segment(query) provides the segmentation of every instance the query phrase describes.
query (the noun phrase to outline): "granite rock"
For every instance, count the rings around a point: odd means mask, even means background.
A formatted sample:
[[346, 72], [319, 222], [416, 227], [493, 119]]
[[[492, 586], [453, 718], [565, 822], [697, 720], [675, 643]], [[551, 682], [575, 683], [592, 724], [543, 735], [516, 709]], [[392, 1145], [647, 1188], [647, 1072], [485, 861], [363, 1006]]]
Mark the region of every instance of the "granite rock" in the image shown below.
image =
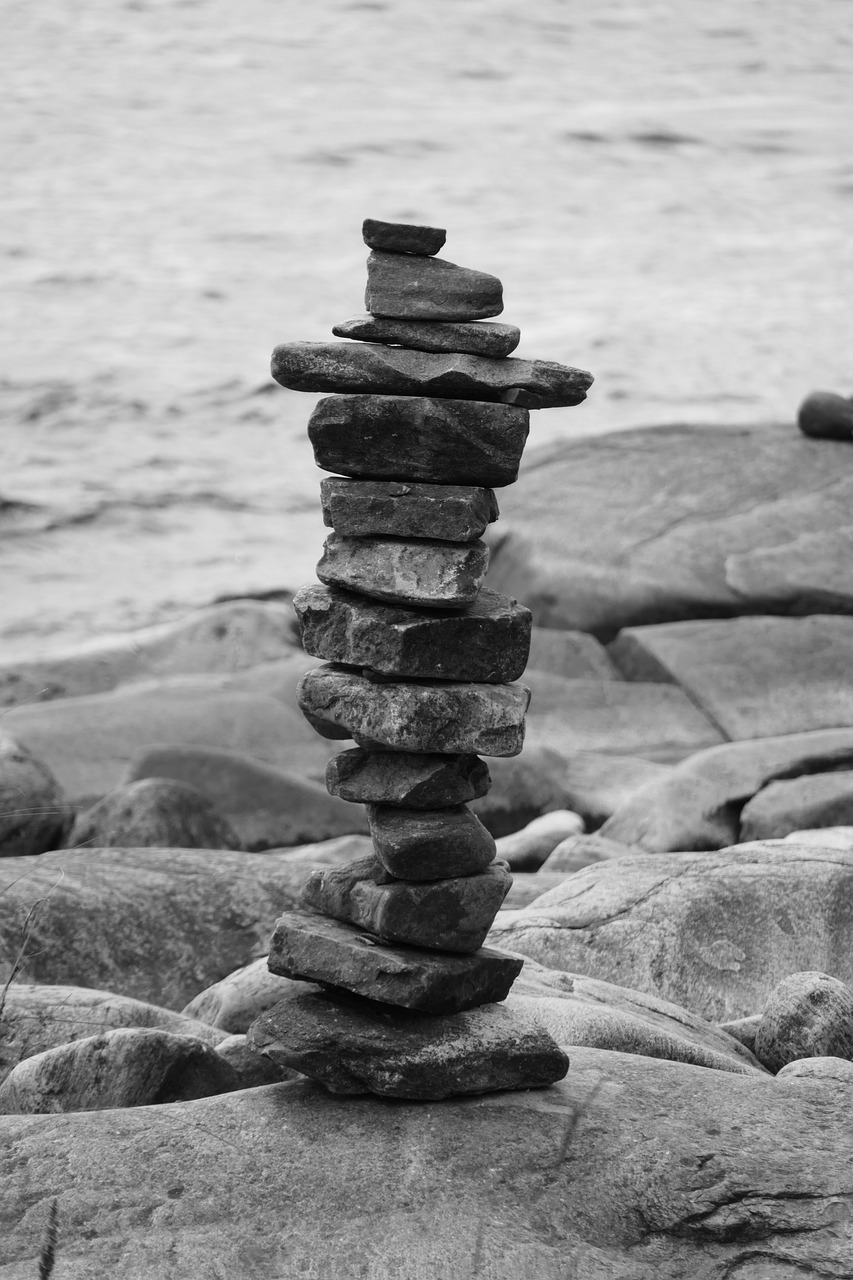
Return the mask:
[[475, 815], [463, 805], [433, 811], [413, 810], [381, 805], [369, 805], [367, 812], [371, 836], [377, 857], [390, 875], [402, 880], [427, 881], [469, 876], [484, 870], [495, 857], [496, 847], [494, 839]]
[[452, 542], [471, 542], [481, 537], [488, 524], [498, 519], [499, 512], [493, 490], [481, 486], [465, 485], [434, 485], [414, 482], [357, 480], [350, 478], [330, 477], [321, 482], [321, 499], [324, 523], [340, 535], [353, 537], [388, 536], [429, 539]]
[[367, 264], [368, 280], [365, 296], [365, 309], [372, 314], [385, 317], [412, 319], [466, 321], [487, 318], [500, 314], [503, 309], [502, 286], [499, 280], [489, 274], [430, 257], [410, 257], [374, 251], [369, 255]]
[[155, 776], [144, 778], [117, 788], [77, 818], [68, 840], [70, 847], [169, 847], [241, 849], [241, 842], [229, 823], [220, 815], [212, 801], [195, 787], [185, 782]]
[[820, 1080], [853, 1087], [853, 1061], [832, 1056], [819, 1056], [797, 1059], [781, 1068], [776, 1078], [787, 1082], [793, 1078]]
[[753, 1014], [718, 1024], [720, 1030], [735, 1039], [754, 1055], [756, 1038], [761, 1019], [761, 1014]]
[[495, 322], [449, 322], [409, 320], [380, 317], [365, 313], [333, 326], [332, 333], [338, 337], [432, 352], [464, 353], [493, 358], [505, 358], [518, 346], [521, 335], [517, 327]]
[[853, 1059], [853, 990], [844, 982], [823, 972], [803, 971], [788, 975], [772, 991], [764, 1007], [755, 1040], [755, 1055], [769, 1070], [776, 1072], [796, 1059], [825, 1056]]
[[270, 973], [265, 955], [237, 969], [195, 995], [182, 1011], [183, 1015], [220, 1032], [231, 1035], [245, 1033], [254, 1020], [293, 991], [310, 989], [308, 984]]
[[572, 835], [560, 842], [552, 851], [541, 866], [541, 874], [561, 873], [564, 877], [583, 868], [608, 859], [641, 853], [638, 848], [621, 844], [603, 837], [597, 833]]
[[500, 838], [497, 843], [497, 856], [508, 863], [512, 871], [537, 872], [555, 848], [569, 837], [580, 835], [584, 829], [584, 822], [576, 812], [556, 808], [534, 819], [523, 828]]
[[489, 551], [484, 542], [462, 543], [370, 537], [348, 538], [332, 533], [326, 539], [322, 558], [317, 567], [317, 576], [324, 584], [358, 592], [369, 597], [392, 603], [430, 608], [464, 608], [474, 603], [488, 568]]
[[329, 762], [326, 773], [326, 785], [331, 794], [352, 803], [391, 805], [407, 809], [439, 809], [467, 803], [486, 794], [490, 785], [489, 767], [475, 755], [433, 755], [354, 748], [335, 755]]
[[68, 802], [60, 784], [49, 768], [22, 743], [4, 733], [0, 737], [0, 858], [36, 855], [61, 846], [74, 818], [74, 811]]
[[802, 403], [798, 411], [798, 426], [804, 435], [818, 438], [849, 441], [853, 439], [853, 399], [827, 392], [812, 392]]
[[216, 1053], [236, 1072], [238, 1089], [250, 1089], [295, 1078], [297, 1073], [286, 1067], [279, 1067], [267, 1056], [259, 1052], [248, 1044], [246, 1033], [238, 1033], [225, 1038], [216, 1047]]
[[429, 257], [439, 252], [446, 242], [446, 230], [424, 225], [398, 223], [366, 218], [363, 223], [362, 233], [365, 244], [372, 249], [390, 253], [409, 254]]
[[844, 826], [853, 823], [853, 770], [840, 770], [823, 773], [807, 774], [793, 779], [771, 782], [755, 794], [742, 809], [740, 817], [740, 840], [745, 841], [786, 837], [793, 832], [824, 827]]

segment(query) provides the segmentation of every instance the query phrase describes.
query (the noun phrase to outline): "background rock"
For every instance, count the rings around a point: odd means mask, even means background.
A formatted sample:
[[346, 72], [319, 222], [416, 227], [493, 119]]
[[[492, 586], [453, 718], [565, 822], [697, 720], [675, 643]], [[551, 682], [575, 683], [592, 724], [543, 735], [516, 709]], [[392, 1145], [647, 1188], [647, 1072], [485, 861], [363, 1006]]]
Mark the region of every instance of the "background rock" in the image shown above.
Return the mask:
[[770, 1070], [775, 1072], [797, 1059], [825, 1056], [853, 1059], [853, 990], [844, 982], [825, 973], [814, 971], [803, 971], [789, 975], [770, 993], [756, 1031], [755, 1052], [760, 1061]]
[[853, 821], [853, 770], [841, 770], [824, 773], [810, 774], [793, 779], [770, 783], [755, 794], [742, 809], [740, 820], [741, 841], [782, 838], [794, 832], [829, 827], [837, 827]]
[[582, 631], [546, 628], [537, 626], [532, 628], [528, 668], [549, 672], [570, 679], [589, 679], [620, 680], [622, 676], [605, 649], [594, 637]]
[[565, 876], [592, 864], [609, 859], [643, 852], [633, 846], [623, 845], [594, 833], [571, 836], [560, 842], [553, 850], [542, 865], [540, 874], [546, 875], [560, 873]]
[[590, 830], [598, 828], [648, 782], [661, 780], [669, 774], [671, 766], [634, 756], [614, 755], [590, 751], [571, 751], [564, 754], [565, 765], [564, 778], [566, 806], [580, 813]]
[[183, 1010], [183, 1015], [203, 1022], [228, 1033], [244, 1033], [258, 1016], [281, 1001], [290, 991], [313, 989], [313, 985], [270, 973], [265, 955], [221, 979], [196, 995]]
[[150, 777], [118, 787], [77, 818], [68, 839], [69, 847], [180, 847], [236, 850], [241, 848], [239, 837], [221, 816], [210, 799], [188, 783], [157, 777]]
[[0, 858], [38, 854], [61, 845], [74, 817], [73, 810], [66, 799], [62, 788], [48, 767], [22, 744], [4, 733], [0, 733]]
[[583, 830], [583, 821], [578, 814], [566, 809], [548, 811], [517, 831], [502, 837], [496, 843], [496, 857], [506, 861], [513, 871], [538, 871], [555, 847], [568, 837], [579, 835]]

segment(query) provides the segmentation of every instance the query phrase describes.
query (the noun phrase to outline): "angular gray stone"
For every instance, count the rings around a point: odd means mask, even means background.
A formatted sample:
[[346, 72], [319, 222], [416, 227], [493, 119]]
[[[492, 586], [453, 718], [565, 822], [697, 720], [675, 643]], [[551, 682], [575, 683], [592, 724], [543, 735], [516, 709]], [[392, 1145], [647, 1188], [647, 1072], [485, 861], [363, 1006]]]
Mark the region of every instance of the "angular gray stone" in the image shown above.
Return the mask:
[[369, 313], [381, 316], [409, 319], [468, 321], [496, 316], [503, 311], [502, 286], [500, 280], [489, 274], [430, 257], [410, 257], [373, 250], [367, 260], [368, 281], [365, 294], [365, 308]]
[[771, 993], [765, 1005], [756, 1033], [754, 1051], [760, 1062], [774, 1073], [799, 1058], [830, 1056], [853, 1060], [853, 991], [845, 982], [820, 971], [805, 971], [792, 974], [782, 980]]
[[471, 542], [481, 537], [487, 526], [498, 518], [498, 507], [493, 490], [481, 486], [439, 485], [397, 481], [361, 481], [350, 478], [330, 477], [321, 482], [321, 498], [324, 523], [343, 536], [391, 536], [457, 542]]
[[443, 951], [471, 953], [480, 949], [513, 880], [504, 863], [493, 864], [478, 874], [419, 883], [390, 879], [374, 856], [370, 855], [342, 867], [319, 869], [312, 873], [303, 891], [304, 904], [327, 916], [353, 924], [384, 940]]
[[335, 588], [313, 585], [300, 589], [292, 601], [301, 627], [303, 646], [309, 654], [333, 662], [368, 668], [385, 675], [505, 684], [516, 680], [525, 669], [529, 641], [530, 611], [510, 598], [482, 589], [471, 607], [463, 611], [425, 611], [379, 604]]
[[485, 402], [514, 403], [510, 393], [525, 393], [513, 399], [529, 408], [551, 408], [581, 404], [594, 378], [587, 371], [549, 361], [508, 358], [500, 360], [462, 353], [431, 353], [377, 344], [295, 342], [278, 345], [272, 355], [272, 376], [283, 386], [297, 391], [437, 397]]
[[384, 746], [410, 752], [512, 756], [521, 752], [524, 739], [524, 719], [530, 693], [522, 684], [494, 685], [479, 683], [393, 681], [329, 664], [307, 671], [297, 689], [297, 702], [305, 715], [321, 735], [332, 738], [352, 737], [360, 746]]
[[317, 567], [317, 575], [323, 583], [359, 592], [370, 597], [389, 602], [431, 608], [463, 608], [474, 603], [488, 568], [489, 551], [484, 542], [461, 543], [369, 537], [348, 539], [333, 533], [326, 538], [323, 556]]
[[333, 756], [326, 769], [326, 785], [331, 795], [359, 804], [384, 804], [410, 809], [439, 809], [467, 803], [486, 794], [491, 784], [489, 770], [484, 761], [471, 754], [451, 756], [353, 748]]
[[505, 358], [518, 346], [521, 334], [517, 327], [501, 323], [485, 322], [451, 322], [407, 320], [375, 316], [365, 313], [333, 326], [332, 333], [338, 337], [433, 352], [467, 353], [493, 358]]
[[399, 945], [389, 946], [350, 924], [303, 912], [288, 911], [278, 919], [270, 944], [268, 964], [272, 973], [340, 988], [383, 1003], [428, 1013], [448, 1014], [503, 1000], [522, 967], [524, 959], [485, 947], [471, 955], [431, 951]]
[[319, 469], [348, 476], [444, 484], [504, 487], [517, 480], [519, 465], [529, 429], [529, 410], [477, 401], [441, 399], [420, 396], [348, 395], [325, 397], [318, 402], [309, 419], [308, 433]]
[[813, 392], [803, 401], [798, 411], [798, 425], [804, 435], [818, 438], [853, 441], [853, 400], [833, 393], [825, 392]]
[[479, 820], [464, 805], [433, 811], [411, 810], [381, 805], [369, 805], [367, 812], [371, 836], [377, 857], [390, 875], [402, 880], [425, 881], [470, 876], [485, 869], [495, 857], [496, 847], [494, 839]]
[[797, 778], [772, 782], [755, 794], [742, 810], [740, 816], [740, 840], [745, 841], [786, 837], [793, 832], [824, 827], [843, 826], [853, 823], [853, 769], [821, 773], [807, 774]]
[[70, 847], [174, 847], [224, 849], [242, 849], [239, 838], [208, 797], [188, 783], [160, 777], [148, 777], [119, 787], [77, 818], [68, 840]]
[[438, 1018], [379, 1008], [371, 1002], [325, 993], [294, 996], [261, 1017], [249, 1030], [249, 1042], [273, 1059], [321, 1082], [331, 1093], [372, 1093], [380, 1096], [431, 1100], [510, 1089], [542, 1088], [566, 1076], [570, 1059], [538, 1024], [495, 1004], [474, 1010]]
[[365, 244], [372, 249], [392, 253], [410, 254], [429, 257], [439, 252], [446, 242], [446, 230], [424, 225], [397, 223], [368, 218], [363, 221], [362, 233]]

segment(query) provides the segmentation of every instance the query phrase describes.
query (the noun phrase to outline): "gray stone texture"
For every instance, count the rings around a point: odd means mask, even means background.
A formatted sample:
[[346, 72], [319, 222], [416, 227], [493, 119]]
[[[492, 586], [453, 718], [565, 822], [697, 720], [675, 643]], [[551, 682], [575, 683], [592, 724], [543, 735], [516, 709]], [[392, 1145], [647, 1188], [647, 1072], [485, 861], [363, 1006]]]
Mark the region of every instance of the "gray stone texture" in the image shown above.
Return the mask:
[[367, 263], [368, 281], [365, 294], [365, 309], [378, 316], [408, 319], [466, 321], [494, 317], [503, 311], [502, 285], [499, 279], [484, 272], [462, 267], [448, 261], [421, 257], [410, 257], [374, 251], [369, 255]]
[[853, 769], [809, 774], [793, 779], [771, 782], [748, 801], [740, 815], [741, 841], [783, 838], [796, 831], [853, 824]]
[[489, 523], [497, 520], [499, 511], [493, 490], [481, 486], [439, 485], [398, 481], [375, 481], [330, 477], [321, 482], [321, 499], [324, 523], [343, 536], [391, 536], [457, 542], [471, 542], [481, 537]]
[[74, 811], [67, 799], [60, 784], [49, 768], [22, 743], [4, 733], [0, 733], [0, 858], [36, 855], [61, 846], [74, 820]]
[[398, 223], [366, 218], [363, 223], [362, 233], [365, 244], [371, 249], [392, 253], [410, 254], [422, 256], [431, 256], [439, 252], [446, 242], [446, 230], [425, 225]]
[[605, 649], [594, 637], [583, 632], [537, 627], [532, 627], [529, 661], [530, 668], [571, 679], [592, 679], [612, 681], [622, 681], [622, 676]]
[[161, 777], [147, 777], [118, 787], [77, 818], [68, 839], [69, 846], [109, 847], [179, 847], [221, 849], [241, 849], [242, 843], [230, 824], [222, 817], [211, 799], [189, 783]]
[[486, 794], [491, 784], [489, 769], [485, 762], [471, 754], [451, 756], [353, 748], [333, 756], [326, 769], [326, 785], [330, 794], [353, 803], [390, 805], [410, 809], [439, 809], [467, 803]]
[[796, 1059], [827, 1056], [853, 1060], [853, 991], [845, 982], [820, 971], [802, 971], [786, 976], [771, 993], [764, 1007], [755, 1038], [755, 1055], [769, 1070], [776, 1072]]
[[518, 346], [521, 334], [517, 327], [496, 322], [451, 322], [407, 320], [381, 317], [365, 313], [333, 326], [332, 333], [338, 337], [432, 352], [467, 353], [493, 358], [505, 358]]
[[475, 815], [463, 805], [434, 811], [410, 810], [385, 805], [370, 805], [367, 810], [370, 832], [377, 857], [390, 875], [403, 880], [424, 881], [470, 876], [485, 869], [495, 857], [496, 849], [495, 840]]
[[326, 538], [323, 555], [317, 567], [317, 575], [324, 584], [359, 592], [373, 598], [393, 603], [431, 608], [464, 608], [474, 603], [488, 568], [489, 551], [484, 542], [458, 543], [373, 537], [348, 538], [332, 533]]
[[849, 441], [853, 440], [853, 399], [828, 392], [813, 392], [803, 401], [798, 411], [798, 425], [804, 435], [817, 438]]

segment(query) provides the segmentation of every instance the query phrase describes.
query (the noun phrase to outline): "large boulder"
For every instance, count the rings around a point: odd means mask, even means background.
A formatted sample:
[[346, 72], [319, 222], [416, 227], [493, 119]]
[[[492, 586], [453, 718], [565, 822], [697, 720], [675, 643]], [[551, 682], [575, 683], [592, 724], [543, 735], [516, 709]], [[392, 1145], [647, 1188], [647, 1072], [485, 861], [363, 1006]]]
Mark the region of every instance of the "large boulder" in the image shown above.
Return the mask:
[[74, 811], [68, 803], [62, 788], [50, 769], [22, 744], [4, 733], [0, 733], [0, 858], [38, 854], [60, 846], [73, 821]]
[[782, 838], [799, 831], [843, 827], [853, 821], [853, 770], [848, 769], [800, 776], [794, 779], [771, 782], [754, 796], [743, 808], [740, 819], [741, 840], [745, 841]]
[[538, 870], [558, 844], [570, 837], [580, 835], [584, 829], [583, 821], [578, 814], [566, 809], [556, 809], [539, 816], [518, 831], [499, 838], [496, 843], [496, 856], [506, 862], [513, 871], [534, 872]]
[[774, 1073], [797, 1059], [824, 1056], [853, 1060], [853, 991], [847, 984], [826, 973], [806, 971], [789, 975], [772, 991], [763, 1011], [756, 1033], [755, 1054]]
[[110, 847], [175, 847], [237, 849], [242, 847], [239, 838], [208, 797], [189, 784], [159, 777], [150, 777], [118, 787], [77, 818], [68, 840], [69, 846]]
[[618, 755], [589, 751], [575, 751], [564, 754], [563, 786], [566, 807], [575, 810], [584, 818], [589, 829], [598, 828], [647, 783], [661, 780], [670, 773], [672, 766], [634, 756]]
[[277, 1004], [293, 991], [311, 989], [314, 985], [271, 973], [265, 955], [221, 979], [197, 994], [185, 1007], [181, 1016], [194, 1020], [200, 1020], [211, 1027], [233, 1034], [245, 1033], [256, 1018]]

